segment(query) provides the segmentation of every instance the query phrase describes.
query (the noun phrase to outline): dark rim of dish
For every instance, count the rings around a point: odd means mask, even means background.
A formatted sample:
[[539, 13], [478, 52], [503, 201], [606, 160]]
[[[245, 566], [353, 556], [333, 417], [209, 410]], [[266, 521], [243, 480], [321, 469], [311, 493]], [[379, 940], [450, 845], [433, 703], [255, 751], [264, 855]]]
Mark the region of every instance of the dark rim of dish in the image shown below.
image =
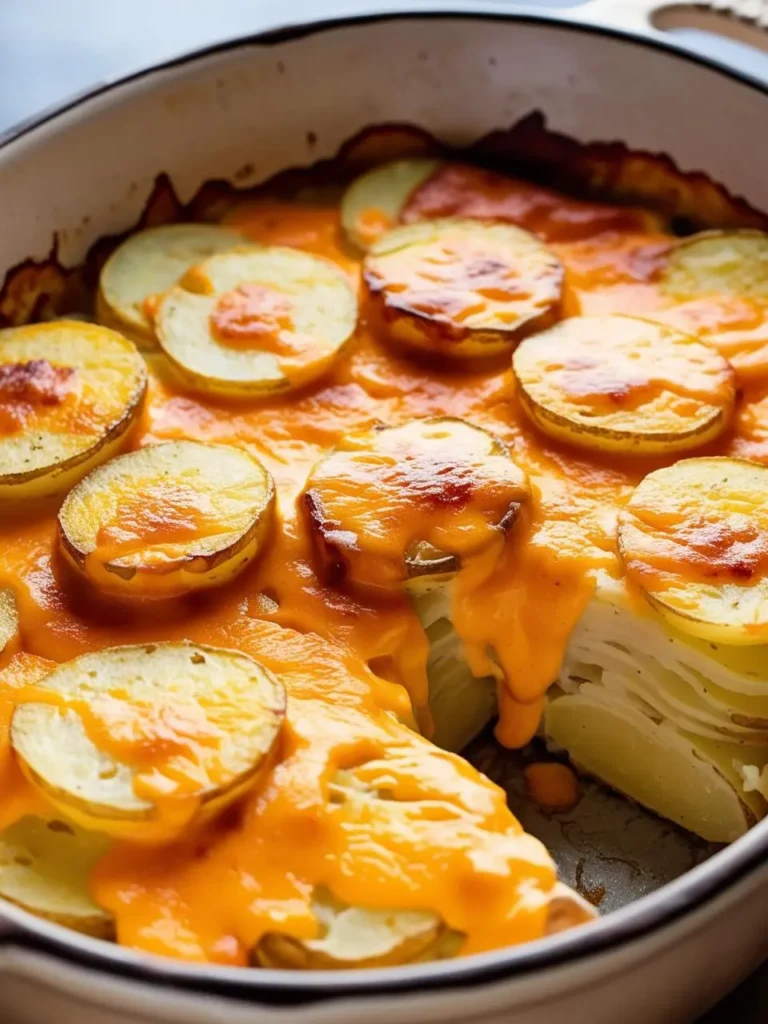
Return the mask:
[[[179, 994], [197, 992], [276, 1006], [295, 1006], [332, 999], [470, 988], [575, 963], [642, 938], [677, 921], [736, 886], [768, 858], [768, 818], [730, 846], [669, 884], [587, 927], [519, 946], [447, 961], [354, 971], [303, 972], [268, 969], [253, 970], [183, 963], [142, 953], [83, 936], [74, 936], [68, 929], [39, 919], [11, 905], [2, 906], [0, 914], [11, 928], [1, 926], [0, 947], [47, 954], [81, 968], [97, 969], [122, 978], [179, 990]], [[32, 131], [88, 101], [159, 72], [190, 64], [216, 54], [255, 44], [269, 46], [308, 37], [331, 29], [409, 19], [511, 21], [549, 26], [616, 39], [665, 53], [721, 74], [768, 96], [768, 83], [717, 60], [688, 50], [679, 43], [604, 25], [579, 23], [569, 13], [500, 11], [498, 7], [446, 11], [406, 9], [312, 20], [257, 32], [193, 50], [141, 70], [89, 88], [0, 134], [0, 151]]]

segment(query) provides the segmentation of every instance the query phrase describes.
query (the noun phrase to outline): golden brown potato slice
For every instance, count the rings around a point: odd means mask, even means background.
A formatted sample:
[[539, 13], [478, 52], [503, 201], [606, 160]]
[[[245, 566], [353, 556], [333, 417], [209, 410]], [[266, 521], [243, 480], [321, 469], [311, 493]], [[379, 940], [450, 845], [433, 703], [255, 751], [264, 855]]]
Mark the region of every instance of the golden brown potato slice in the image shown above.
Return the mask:
[[192, 821], [212, 815], [244, 793], [268, 765], [285, 717], [286, 694], [282, 683], [256, 661], [243, 653], [184, 642], [170, 642], [153, 645], [118, 647], [87, 654], [56, 667], [14, 711], [11, 730], [13, 747], [27, 776], [58, 809], [84, 827], [137, 841], [162, 842], [181, 833]]
[[128, 598], [167, 598], [196, 590], [224, 584], [240, 573], [262, 550], [273, 522], [275, 497], [273, 480], [267, 470], [247, 452], [233, 447], [189, 441], [174, 441], [139, 449], [111, 461], [91, 473], [70, 492], [60, 510], [58, 520], [60, 548], [66, 561], [100, 591]]
[[524, 473], [512, 460], [505, 443], [487, 431], [459, 419], [437, 418], [412, 421], [402, 426], [380, 429], [348, 438], [315, 466], [307, 481], [303, 499], [311, 535], [329, 580], [376, 592], [400, 590], [404, 585], [417, 592], [452, 576], [463, 562], [500, 541], [530, 493]]
[[530, 233], [511, 225], [456, 218], [414, 223], [388, 231], [374, 243], [364, 261], [363, 274], [380, 330], [393, 342], [408, 349], [452, 359], [488, 357], [510, 352], [521, 337], [553, 325], [560, 313], [564, 269], [558, 258]]
[[552, 438], [583, 448], [642, 455], [689, 450], [717, 437], [729, 423], [735, 400], [735, 376], [727, 361], [715, 350], [694, 337], [665, 326], [634, 317], [613, 315], [569, 318], [549, 330], [525, 339], [514, 353], [512, 365], [522, 406], [536, 426]]
[[681, 631], [718, 644], [761, 644], [768, 639], [768, 467], [733, 458], [712, 457], [684, 460], [648, 475], [638, 486], [619, 518], [618, 537], [619, 549], [629, 580], [640, 588], [650, 602]]
[[47, 820], [27, 815], [0, 833], [0, 896], [39, 917], [98, 938], [109, 939], [114, 938], [114, 924], [111, 916], [94, 902], [89, 893], [89, 878], [91, 870], [106, 852], [112, 840], [103, 834], [84, 830], [71, 823], [53, 817]]
[[147, 380], [145, 364], [133, 344], [115, 332], [102, 327], [73, 321], [61, 321], [0, 330], [0, 500], [38, 498], [64, 491], [95, 466], [116, 454], [141, 413]]
[[721, 295], [746, 298], [768, 304], [768, 234], [757, 230], [743, 229], [727, 231], [706, 231], [681, 240], [671, 249], [667, 265], [663, 273], [662, 286], [666, 293], [681, 301], [708, 295]]
[[324, 374], [353, 335], [357, 320], [357, 299], [351, 284], [340, 268], [324, 258], [289, 248], [251, 246], [216, 255], [188, 273], [163, 299], [157, 311], [156, 326], [159, 342], [180, 378], [190, 387], [201, 392], [236, 398], [254, 398], [300, 386]]
[[422, 157], [396, 160], [375, 167], [354, 180], [344, 193], [341, 204], [341, 223], [347, 238], [360, 250], [365, 251], [386, 231], [395, 226], [399, 221], [399, 215], [412, 193], [435, 172], [442, 162], [438, 159]]
[[223, 226], [191, 223], [165, 225], [146, 229], [130, 235], [112, 254], [102, 269], [96, 303], [99, 321], [133, 338], [141, 348], [153, 348], [157, 345], [154, 327], [154, 313], [159, 297], [174, 285], [188, 269], [216, 253], [244, 244], [246, 240], [240, 232]]

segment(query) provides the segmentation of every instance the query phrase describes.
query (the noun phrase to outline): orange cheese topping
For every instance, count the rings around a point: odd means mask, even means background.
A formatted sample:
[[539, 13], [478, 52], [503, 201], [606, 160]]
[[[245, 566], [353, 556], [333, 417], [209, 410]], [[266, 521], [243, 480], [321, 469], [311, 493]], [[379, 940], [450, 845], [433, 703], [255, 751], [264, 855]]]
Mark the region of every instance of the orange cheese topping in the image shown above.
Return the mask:
[[[70, 367], [54, 366], [43, 358], [20, 363], [10, 363], [0, 364], [0, 434], [13, 434], [28, 429], [34, 429], [37, 424], [43, 422], [47, 425], [61, 418], [60, 408], [74, 391], [76, 371]], [[71, 410], [67, 409], [67, 419], [72, 421]]]
[[[427, 640], [409, 602], [399, 594], [384, 602], [337, 588], [320, 571], [299, 499], [313, 466], [346, 437], [370, 431], [379, 421], [395, 427], [417, 417], [455, 416], [487, 429], [507, 443], [530, 484], [530, 497], [506, 540], [466, 564], [454, 582], [453, 619], [475, 672], [498, 675], [501, 711], [498, 735], [507, 744], [525, 743], [537, 726], [544, 693], [556, 676], [570, 632], [590, 597], [598, 569], [620, 576], [615, 521], [640, 478], [665, 461], [578, 454], [540, 436], [523, 416], [506, 368], [447, 370], [401, 359], [377, 338], [364, 305], [357, 340], [322, 381], [293, 396], [246, 406], [188, 395], [164, 378], [153, 379], [137, 445], [184, 437], [241, 445], [262, 460], [276, 479], [280, 521], [263, 559], [222, 591], [179, 600], [164, 617], [80, 608], [61, 581], [55, 558], [55, 511], [23, 514], [0, 521], [0, 585], [12, 585], [19, 602], [25, 662], [62, 661], [105, 646], [183, 638], [249, 652], [283, 679], [289, 697], [279, 758], [237, 808], [162, 852], [118, 842], [92, 878], [95, 898], [115, 915], [120, 942], [166, 956], [243, 965], [259, 936], [276, 929], [301, 938], [317, 934], [310, 903], [313, 888], [322, 884], [351, 905], [435, 909], [449, 926], [465, 935], [464, 953], [541, 937], [556, 872], [540, 843], [526, 836], [506, 806], [504, 793], [459, 758], [433, 748], [406, 725], [427, 706]], [[566, 268], [566, 313], [619, 312], [645, 314], [670, 307], [657, 285], [657, 270], [670, 241], [650, 215], [589, 203], [577, 203], [531, 185], [504, 184], [475, 169], [444, 170], [442, 193], [434, 193], [435, 177], [415, 194], [405, 217], [456, 215], [502, 216], [548, 238]], [[258, 242], [296, 246], [331, 258], [356, 278], [360, 267], [340, 242], [338, 209], [264, 202], [238, 210], [231, 221]], [[768, 383], [757, 381], [744, 398], [733, 433], [717, 444], [718, 453], [744, 452], [768, 462], [768, 435], [760, 425]], [[361, 786], [394, 794], [394, 800], [335, 802], [329, 788], [338, 771], [350, 771]], [[28, 786], [21, 778], [4, 790], [3, 813], [7, 817]], [[0, 770], [14, 770], [1, 720]], [[3, 709], [14, 705], [13, 682], [6, 669]], [[116, 734], [134, 742], [134, 720], [123, 722]], [[726, 309], [708, 322], [727, 322]], [[147, 524], [133, 513], [139, 533]]]
[[538, 762], [527, 765], [524, 771], [527, 792], [531, 799], [542, 809], [552, 811], [566, 811], [571, 809], [579, 802], [581, 795], [579, 783], [572, 769], [566, 765], [556, 762]]

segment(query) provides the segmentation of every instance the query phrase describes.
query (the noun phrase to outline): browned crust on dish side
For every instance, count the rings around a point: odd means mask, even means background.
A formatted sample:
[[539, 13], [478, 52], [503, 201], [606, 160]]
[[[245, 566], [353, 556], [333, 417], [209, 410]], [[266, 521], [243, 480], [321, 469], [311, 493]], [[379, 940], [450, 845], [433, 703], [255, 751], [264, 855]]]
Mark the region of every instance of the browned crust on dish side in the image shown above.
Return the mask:
[[72, 312], [91, 313], [99, 271], [110, 254], [125, 237], [142, 228], [185, 220], [219, 221], [235, 202], [263, 197], [292, 198], [303, 188], [337, 190], [369, 167], [395, 158], [450, 155], [558, 189], [567, 194], [642, 205], [655, 209], [669, 219], [672, 230], [681, 236], [705, 228], [755, 228], [768, 231], [768, 217], [700, 172], [682, 172], [668, 155], [632, 151], [622, 142], [583, 143], [548, 129], [542, 112], [533, 112], [509, 128], [490, 133], [465, 150], [451, 151], [422, 129], [406, 124], [387, 124], [364, 129], [342, 145], [335, 157], [303, 167], [286, 169], [259, 185], [241, 188], [223, 179], [205, 182], [188, 204], [182, 204], [167, 173], [159, 173], [139, 220], [122, 234], [102, 238], [93, 244], [80, 268], [69, 269], [60, 263], [58, 238], [54, 234], [50, 254], [40, 262], [28, 258], [7, 271], [0, 290], [0, 327], [15, 326]]

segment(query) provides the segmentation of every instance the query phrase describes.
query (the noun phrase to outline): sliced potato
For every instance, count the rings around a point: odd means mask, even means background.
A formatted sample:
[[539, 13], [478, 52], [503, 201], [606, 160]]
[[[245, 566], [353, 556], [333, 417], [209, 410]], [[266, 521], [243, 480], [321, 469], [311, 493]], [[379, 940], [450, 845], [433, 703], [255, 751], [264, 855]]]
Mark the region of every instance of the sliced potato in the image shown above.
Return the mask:
[[273, 524], [275, 497], [273, 478], [261, 463], [240, 448], [190, 441], [174, 441], [138, 449], [101, 466], [78, 484], [65, 499], [58, 516], [60, 549], [66, 561], [100, 591], [129, 598], [166, 598], [227, 583], [245, 569], [263, 548]]
[[669, 723], [659, 722], [628, 702], [616, 699], [604, 688], [585, 686], [579, 693], [556, 697], [549, 702], [544, 721], [545, 736], [568, 754], [578, 767], [671, 821], [712, 842], [730, 842], [742, 835], [764, 812], [762, 801], [758, 815], [751, 805], [753, 799], [741, 789], [735, 758], [749, 758], [749, 748], [705, 740], [677, 729]]
[[84, 830], [71, 823], [54, 818], [46, 820], [27, 815], [0, 833], [0, 896], [37, 916], [91, 936], [106, 939], [114, 938], [114, 924], [111, 916], [94, 902], [89, 893], [89, 878], [91, 870], [106, 852], [112, 840], [102, 834]]
[[303, 499], [313, 540], [328, 578], [369, 591], [396, 591], [405, 586], [417, 592], [448, 579], [464, 561], [500, 540], [529, 496], [528, 482], [502, 441], [485, 430], [455, 418], [414, 420], [400, 427], [379, 429], [344, 439], [340, 445], [317, 464], [308, 478]]
[[143, 348], [156, 348], [153, 306], [161, 295], [173, 286], [188, 269], [216, 253], [244, 244], [246, 240], [242, 234], [234, 229], [215, 225], [189, 223], [165, 225], [146, 229], [132, 234], [113, 252], [101, 271], [96, 303], [99, 322], [123, 332]]
[[768, 467], [737, 459], [715, 457], [684, 460], [646, 476], [619, 515], [618, 538], [619, 549], [629, 580], [638, 586], [649, 601], [681, 631], [718, 644], [763, 644], [768, 637]]
[[398, 223], [400, 212], [406, 204], [410, 195], [441, 166], [442, 160], [423, 157], [395, 160], [375, 167], [354, 180], [344, 193], [341, 204], [341, 221], [343, 229], [350, 241], [362, 251], [366, 251], [381, 234]]
[[512, 363], [521, 404], [536, 426], [551, 437], [583, 448], [645, 455], [689, 450], [719, 436], [729, 423], [735, 402], [735, 376], [727, 361], [715, 350], [690, 335], [647, 320], [619, 315], [570, 318], [548, 330], [525, 339], [514, 353]]
[[[264, 936], [253, 952], [252, 959], [258, 966], [300, 969], [359, 969], [449, 958], [459, 953], [464, 938], [460, 933], [446, 926], [436, 912], [425, 910], [398, 910], [352, 907], [339, 900], [325, 888], [319, 888], [313, 893], [312, 910], [317, 919], [320, 935], [314, 939], [299, 939], [278, 933], [270, 933]], [[597, 916], [596, 911], [562, 883], [556, 883], [551, 898], [547, 923], [547, 934], [553, 934], [589, 921]], [[352, 773], [338, 772], [331, 786], [331, 797], [337, 804], [350, 800], [359, 802], [363, 815], [367, 806], [383, 803], [388, 799], [385, 793], [372, 790]]]
[[9, 589], [3, 587], [0, 591], [0, 656], [13, 650], [17, 646], [19, 627], [19, 616], [17, 603], [14, 593]]
[[510, 352], [521, 337], [552, 325], [560, 315], [564, 269], [559, 259], [531, 234], [515, 226], [458, 218], [413, 223], [387, 232], [374, 243], [364, 261], [363, 274], [381, 331], [393, 342], [408, 349], [452, 359], [488, 357]]
[[117, 452], [141, 414], [147, 383], [146, 365], [133, 344], [118, 334], [103, 327], [72, 321], [60, 321], [0, 330], [0, 500], [41, 498], [67, 489], [91, 469]]
[[681, 240], [671, 249], [662, 279], [663, 290], [674, 298], [683, 301], [709, 295], [722, 295], [749, 299], [768, 304], [768, 234], [757, 230], [743, 229], [726, 231], [706, 231]]
[[161, 302], [155, 319], [159, 343], [183, 382], [198, 391], [230, 397], [253, 398], [298, 387], [324, 374], [354, 333], [357, 320], [357, 299], [349, 280], [338, 267], [322, 257], [289, 248], [251, 246], [216, 255], [191, 271]]
[[301, 969], [320, 969], [365, 968], [396, 965], [432, 958], [429, 954], [434, 949], [444, 929], [438, 915], [428, 911], [404, 911], [349, 907], [339, 902], [327, 890], [319, 889], [313, 899], [312, 908], [321, 930], [320, 938], [304, 940], [276, 933], [267, 934], [256, 948], [254, 959], [258, 966]]
[[268, 766], [285, 717], [286, 696], [283, 684], [257, 662], [243, 653], [184, 642], [169, 642], [155, 645], [118, 647], [84, 655], [56, 667], [14, 711], [11, 728], [12, 745], [27, 776], [57, 808], [82, 826], [136, 841], [160, 842], [179, 835], [192, 821], [212, 815], [242, 795]]

